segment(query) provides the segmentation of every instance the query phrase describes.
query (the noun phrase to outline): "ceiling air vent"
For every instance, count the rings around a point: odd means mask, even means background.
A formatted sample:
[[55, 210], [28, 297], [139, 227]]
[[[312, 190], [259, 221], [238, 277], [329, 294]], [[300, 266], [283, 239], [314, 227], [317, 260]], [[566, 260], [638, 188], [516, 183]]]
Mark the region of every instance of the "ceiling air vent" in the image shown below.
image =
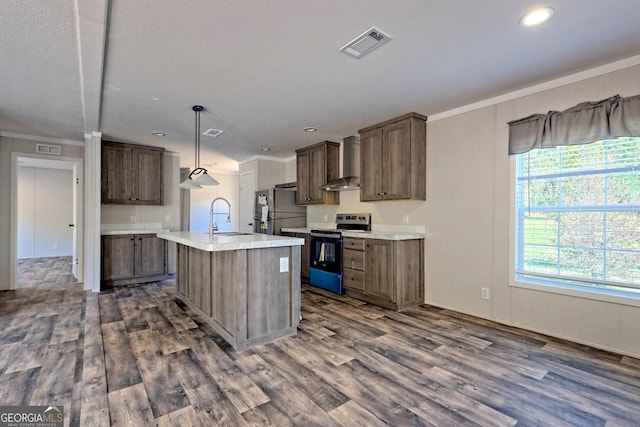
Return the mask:
[[339, 49], [339, 50], [356, 58], [359, 58], [370, 52], [393, 38], [373, 26], [366, 31]]
[[209, 129], [204, 132], [203, 131], [203, 135], [209, 136], [214, 138], [222, 134], [225, 131], [214, 129]]
[[55, 155], [61, 155], [61, 147], [59, 146], [41, 144], [37, 144], [36, 149], [36, 153], [40, 154]]

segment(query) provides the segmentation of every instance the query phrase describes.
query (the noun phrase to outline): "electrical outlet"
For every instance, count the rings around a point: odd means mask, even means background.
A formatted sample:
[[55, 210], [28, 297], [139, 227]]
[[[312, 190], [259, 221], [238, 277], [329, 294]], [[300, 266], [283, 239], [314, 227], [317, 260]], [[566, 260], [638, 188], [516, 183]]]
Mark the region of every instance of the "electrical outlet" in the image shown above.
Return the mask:
[[131, 223], [135, 223], [137, 219], [136, 216], [132, 216], [134, 215], [130, 216], [130, 221]]
[[289, 270], [289, 258], [287, 257], [281, 257], [280, 260], [280, 272], [288, 272]]
[[325, 214], [324, 217], [324, 221], [325, 223], [328, 222], [328, 215]]
[[169, 223], [171, 220], [171, 215], [166, 215], [165, 218], [165, 222]]
[[409, 222], [409, 216], [408, 214], [404, 214], [402, 218], [402, 223], [404, 224], [408, 224]]
[[488, 288], [481, 288], [481, 299], [485, 300], [489, 300], [490, 298], [490, 293]]
[[58, 244], [56, 243], [53, 244], [53, 249], [58, 249]]

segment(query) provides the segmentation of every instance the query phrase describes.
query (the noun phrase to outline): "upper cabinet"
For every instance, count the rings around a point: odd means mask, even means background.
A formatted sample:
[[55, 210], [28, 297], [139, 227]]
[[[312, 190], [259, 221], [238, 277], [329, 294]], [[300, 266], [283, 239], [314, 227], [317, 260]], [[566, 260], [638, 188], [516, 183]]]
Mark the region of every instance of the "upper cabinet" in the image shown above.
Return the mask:
[[339, 192], [323, 190], [319, 188], [331, 180], [335, 180], [339, 178], [339, 150], [340, 144], [334, 142], [326, 141], [311, 146], [296, 150], [297, 158], [297, 195], [296, 204], [301, 205], [324, 204], [339, 204]]
[[426, 117], [416, 113], [410, 113], [360, 130], [360, 201], [370, 201], [408, 199], [426, 200]]
[[162, 148], [103, 141], [102, 150], [102, 172], [101, 176], [102, 194], [102, 204], [163, 205], [163, 162], [164, 149]]

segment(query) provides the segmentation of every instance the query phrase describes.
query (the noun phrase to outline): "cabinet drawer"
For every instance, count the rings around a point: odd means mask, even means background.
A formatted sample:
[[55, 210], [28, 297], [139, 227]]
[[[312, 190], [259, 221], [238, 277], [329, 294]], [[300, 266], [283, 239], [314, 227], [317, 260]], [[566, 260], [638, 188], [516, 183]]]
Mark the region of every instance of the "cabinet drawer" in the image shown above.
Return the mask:
[[364, 263], [365, 253], [362, 251], [350, 249], [344, 249], [343, 254], [343, 264], [344, 268], [348, 268], [358, 270], [364, 270]]
[[365, 272], [348, 268], [344, 268], [343, 273], [343, 287], [358, 290], [364, 292], [364, 273]]
[[364, 251], [365, 247], [365, 244], [364, 239], [357, 238], [345, 237], [344, 240], [343, 247], [346, 249], [351, 249], [355, 250]]

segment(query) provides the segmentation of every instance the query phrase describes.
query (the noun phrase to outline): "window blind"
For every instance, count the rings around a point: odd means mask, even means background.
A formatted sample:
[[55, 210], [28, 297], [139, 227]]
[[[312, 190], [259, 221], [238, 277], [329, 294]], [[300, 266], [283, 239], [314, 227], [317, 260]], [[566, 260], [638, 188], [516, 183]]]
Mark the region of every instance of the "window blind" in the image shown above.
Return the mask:
[[516, 156], [516, 271], [517, 275], [582, 285], [640, 290], [640, 137], [626, 137], [600, 141], [591, 144], [565, 146], [533, 151]]

